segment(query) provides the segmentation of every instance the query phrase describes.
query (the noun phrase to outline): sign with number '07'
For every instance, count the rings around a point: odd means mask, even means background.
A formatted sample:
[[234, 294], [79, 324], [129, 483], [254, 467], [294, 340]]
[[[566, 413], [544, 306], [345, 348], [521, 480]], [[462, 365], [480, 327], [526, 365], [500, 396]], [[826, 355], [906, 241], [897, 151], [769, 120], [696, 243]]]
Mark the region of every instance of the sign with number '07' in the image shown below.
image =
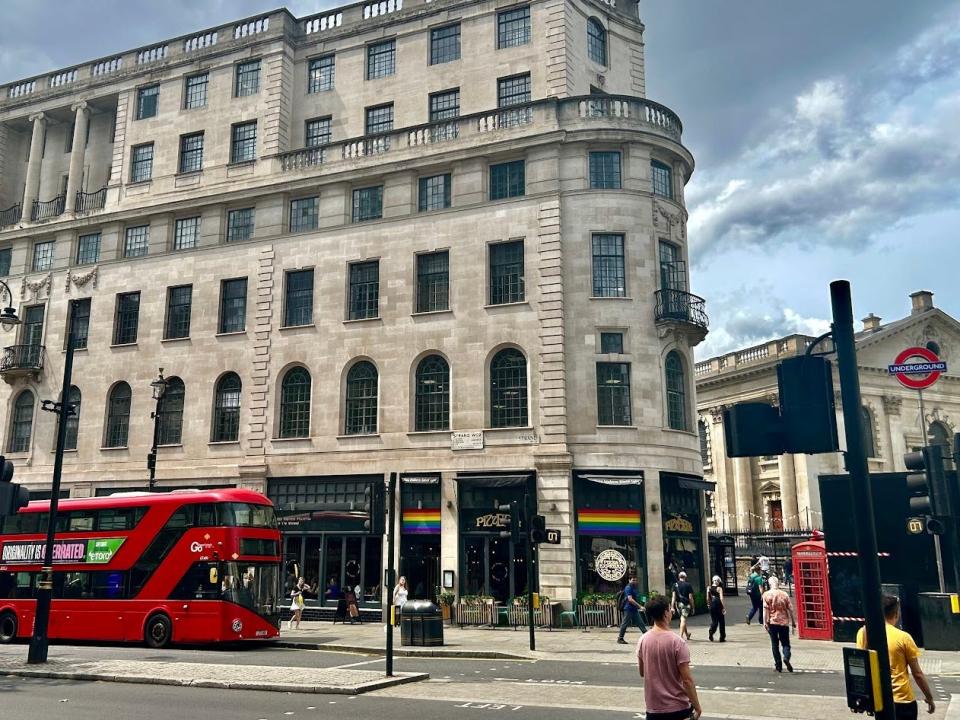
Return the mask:
[[561, 541], [561, 531], [558, 529], [547, 529], [545, 542], [548, 544], [555, 544], [559, 545]]

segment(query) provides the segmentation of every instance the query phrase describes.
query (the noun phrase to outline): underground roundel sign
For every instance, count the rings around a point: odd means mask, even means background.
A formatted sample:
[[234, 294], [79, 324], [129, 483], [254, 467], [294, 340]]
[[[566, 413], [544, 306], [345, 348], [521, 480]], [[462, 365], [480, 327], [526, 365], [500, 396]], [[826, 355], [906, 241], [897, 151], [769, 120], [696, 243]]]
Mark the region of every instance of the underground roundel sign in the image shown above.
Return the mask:
[[921, 390], [929, 387], [937, 381], [942, 373], [947, 371], [947, 364], [943, 361], [931, 350], [925, 347], [910, 347], [898, 354], [893, 364], [888, 366], [888, 373], [896, 377], [899, 382], [907, 388]]

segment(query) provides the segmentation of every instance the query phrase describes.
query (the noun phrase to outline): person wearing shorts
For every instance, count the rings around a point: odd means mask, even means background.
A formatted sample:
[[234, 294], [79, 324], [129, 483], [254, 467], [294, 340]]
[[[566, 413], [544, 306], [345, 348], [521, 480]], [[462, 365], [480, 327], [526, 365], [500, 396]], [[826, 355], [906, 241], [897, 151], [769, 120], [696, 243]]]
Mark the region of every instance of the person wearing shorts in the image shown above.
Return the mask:
[[692, 636], [687, 627], [687, 620], [694, 612], [694, 591], [692, 586], [687, 580], [687, 574], [684, 572], [680, 572], [678, 577], [679, 581], [674, 585], [671, 606], [675, 613], [680, 615], [680, 636], [687, 640]]

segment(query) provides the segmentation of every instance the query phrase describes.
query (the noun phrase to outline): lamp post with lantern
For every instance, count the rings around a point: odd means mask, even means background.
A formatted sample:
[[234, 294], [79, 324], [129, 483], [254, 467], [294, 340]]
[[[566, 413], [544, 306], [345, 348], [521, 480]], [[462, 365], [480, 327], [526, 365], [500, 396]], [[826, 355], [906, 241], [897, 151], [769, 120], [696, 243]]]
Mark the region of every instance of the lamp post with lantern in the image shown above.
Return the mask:
[[152, 396], [156, 404], [151, 416], [153, 420], [153, 440], [151, 449], [147, 459], [147, 465], [149, 472], [149, 481], [148, 486], [150, 491], [153, 491], [155, 487], [155, 476], [157, 453], [157, 449], [159, 437], [160, 412], [161, 404], [167, 390], [168, 382], [163, 375], [163, 370], [162, 366], [159, 370], [158, 378], [151, 382]]

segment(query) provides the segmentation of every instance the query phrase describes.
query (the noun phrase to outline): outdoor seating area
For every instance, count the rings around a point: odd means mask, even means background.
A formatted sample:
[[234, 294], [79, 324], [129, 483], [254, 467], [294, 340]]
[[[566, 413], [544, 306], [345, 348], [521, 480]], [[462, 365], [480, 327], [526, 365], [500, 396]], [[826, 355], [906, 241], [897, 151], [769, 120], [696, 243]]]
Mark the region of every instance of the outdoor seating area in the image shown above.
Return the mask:
[[[599, 598], [591, 597], [587, 600], [574, 600], [568, 610], [562, 603], [541, 596], [540, 606], [534, 609], [534, 623], [538, 627], [550, 630], [554, 629], [575, 628], [580, 629], [618, 627], [622, 619], [622, 610], [617, 607], [616, 596]], [[518, 628], [527, 626], [529, 621], [525, 597], [515, 598], [507, 603], [499, 603], [493, 598], [477, 596], [462, 598], [451, 606], [450, 621], [461, 628], [465, 627]]]

